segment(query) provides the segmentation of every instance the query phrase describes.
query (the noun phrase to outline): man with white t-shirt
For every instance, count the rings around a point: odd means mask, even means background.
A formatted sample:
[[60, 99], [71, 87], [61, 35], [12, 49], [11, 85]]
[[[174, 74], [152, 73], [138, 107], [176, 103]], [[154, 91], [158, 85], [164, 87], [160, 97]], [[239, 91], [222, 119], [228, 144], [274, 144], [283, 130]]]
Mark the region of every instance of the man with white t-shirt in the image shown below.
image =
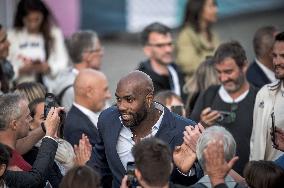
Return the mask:
[[237, 149], [236, 153], [239, 158], [233, 169], [241, 174], [246, 163], [248, 162], [249, 158], [250, 147], [249, 146], [253, 121], [252, 117], [253, 115], [253, 110], [257, 89], [249, 84], [245, 76], [248, 65], [246, 54], [242, 46], [237, 41], [231, 41], [233, 42], [224, 43], [219, 46], [214, 55], [215, 67], [218, 73], [218, 77], [221, 83], [221, 86], [212, 86], [200, 95], [190, 117], [197, 122], [199, 121], [206, 127], [212, 126], [214, 124], [219, 124], [227, 129], [232, 134], [236, 141], [237, 145]]

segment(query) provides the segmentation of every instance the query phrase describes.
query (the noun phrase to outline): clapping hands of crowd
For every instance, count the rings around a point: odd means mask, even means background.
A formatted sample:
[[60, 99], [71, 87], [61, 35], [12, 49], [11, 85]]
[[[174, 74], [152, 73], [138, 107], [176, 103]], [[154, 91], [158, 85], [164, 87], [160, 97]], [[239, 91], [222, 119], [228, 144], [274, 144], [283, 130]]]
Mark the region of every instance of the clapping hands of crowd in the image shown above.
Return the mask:
[[200, 123], [195, 126], [196, 127], [190, 126], [186, 126], [183, 139], [184, 141], [182, 145], [176, 147], [173, 153], [173, 158], [174, 162], [177, 167], [182, 173], [186, 173], [190, 170], [196, 159], [196, 148], [197, 142], [201, 134], [204, 130], [204, 128]]
[[225, 181], [224, 179], [232, 168], [235, 163], [238, 159], [238, 157], [233, 157], [228, 163], [225, 159], [224, 154], [224, 146], [222, 141], [217, 142], [216, 140], [211, 140], [208, 144], [206, 148], [203, 153], [205, 161], [205, 167], [207, 174], [210, 178], [210, 179], [212, 186], [215, 186], [221, 183], [224, 183]]
[[81, 166], [86, 164], [89, 160], [91, 156], [92, 147], [87, 136], [84, 134], [82, 134], [82, 138], [79, 140], [79, 144], [78, 145], [74, 145], [74, 149], [75, 155], [74, 161], [75, 165]]

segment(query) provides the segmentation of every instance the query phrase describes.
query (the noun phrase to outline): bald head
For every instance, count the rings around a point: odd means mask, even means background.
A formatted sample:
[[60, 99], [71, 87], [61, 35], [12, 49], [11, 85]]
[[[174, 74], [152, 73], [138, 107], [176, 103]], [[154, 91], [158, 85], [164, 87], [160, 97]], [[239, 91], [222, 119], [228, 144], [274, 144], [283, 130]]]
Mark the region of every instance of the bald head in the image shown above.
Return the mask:
[[85, 69], [81, 71], [80, 71], [76, 78], [74, 82], [74, 87], [75, 95], [79, 95], [83, 94], [82, 91], [83, 89], [88, 87], [95, 84], [95, 85], [99, 83], [102, 80], [106, 79], [105, 75], [102, 72], [91, 69]]
[[89, 109], [96, 112], [102, 110], [105, 104], [106, 100], [110, 98], [110, 94], [108, 88], [108, 84], [106, 76], [101, 72], [93, 69], [85, 69], [80, 71], [75, 80], [74, 84], [75, 102], [79, 104], [84, 106]]
[[154, 88], [153, 83], [150, 77], [145, 73], [141, 71], [136, 70], [123, 77], [122, 77], [118, 83], [117, 87], [124, 86], [131, 87], [128, 89], [136, 89], [140, 91], [138, 92], [144, 92], [147, 94], [151, 92], [154, 92]]

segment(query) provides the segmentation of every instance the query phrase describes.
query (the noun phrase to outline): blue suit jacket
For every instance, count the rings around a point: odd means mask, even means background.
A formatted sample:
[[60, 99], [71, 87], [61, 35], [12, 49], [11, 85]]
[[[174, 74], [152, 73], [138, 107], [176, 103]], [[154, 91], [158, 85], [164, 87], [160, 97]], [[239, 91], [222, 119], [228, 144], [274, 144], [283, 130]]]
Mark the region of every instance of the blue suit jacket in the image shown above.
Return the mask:
[[[126, 173], [126, 171], [123, 166], [121, 162], [118, 154], [116, 148], [117, 142], [122, 126], [122, 124], [119, 118], [120, 115], [116, 106], [109, 108], [102, 112], [99, 117], [98, 124], [98, 129], [100, 141], [97, 145], [96, 143], [94, 150], [93, 148], [95, 163], [95, 168], [100, 172], [102, 177], [112, 174], [113, 178], [113, 187], [119, 187], [121, 180]], [[185, 130], [185, 126], [190, 125], [195, 125], [196, 123], [188, 119], [183, 118], [171, 112], [164, 106], [164, 116], [161, 123], [160, 127], [156, 135], [156, 137], [160, 139], [169, 144], [171, 150], [174, 150], [175, 146], [181, 145], [183, 141], [183, 131]]]
[[249, 67], [246, 74], [247, 78], [248, 81], [254, 86], [258, 88], [260, 88], [264, 85], [272, 82], [268, 78], [263, 71], [255, 61], [253, 61], [251, 65]]
[[78, 108], [73, 105], [67, 115], [64, 125], [64, 132], [63, 130], [64, 137], [73, 147], [75, 143], [76, 144], [78, 145], [79, 141], [81, 138], [83, 133], [88, 136], [90, 142], [92, 146], [95, 146], [98, 140], [98, 132], [96, 127], [95, 126], [86, 115], [81, 112]]

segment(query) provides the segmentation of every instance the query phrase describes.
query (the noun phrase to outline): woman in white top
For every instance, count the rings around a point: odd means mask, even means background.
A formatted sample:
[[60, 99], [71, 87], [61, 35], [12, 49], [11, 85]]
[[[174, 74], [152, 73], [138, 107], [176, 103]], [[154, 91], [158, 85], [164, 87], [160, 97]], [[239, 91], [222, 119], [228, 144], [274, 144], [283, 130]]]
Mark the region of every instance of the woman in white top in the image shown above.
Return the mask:
[[55, 77], [59, 72], [67, 67], [68, 61], [68, 57], [62, 33], [59, 28], [55, 27], [51, 22], [52, 16], [44, 3], [40, 0], [20, 0], [17, 9], [14, 24], [14, 28], [8, 32], [8, 39], [11, 44], [8, 58], [12, 63], [14, 67], [16, 84], [25, 81], [40, 81], [49, 88], [51, 88]]

